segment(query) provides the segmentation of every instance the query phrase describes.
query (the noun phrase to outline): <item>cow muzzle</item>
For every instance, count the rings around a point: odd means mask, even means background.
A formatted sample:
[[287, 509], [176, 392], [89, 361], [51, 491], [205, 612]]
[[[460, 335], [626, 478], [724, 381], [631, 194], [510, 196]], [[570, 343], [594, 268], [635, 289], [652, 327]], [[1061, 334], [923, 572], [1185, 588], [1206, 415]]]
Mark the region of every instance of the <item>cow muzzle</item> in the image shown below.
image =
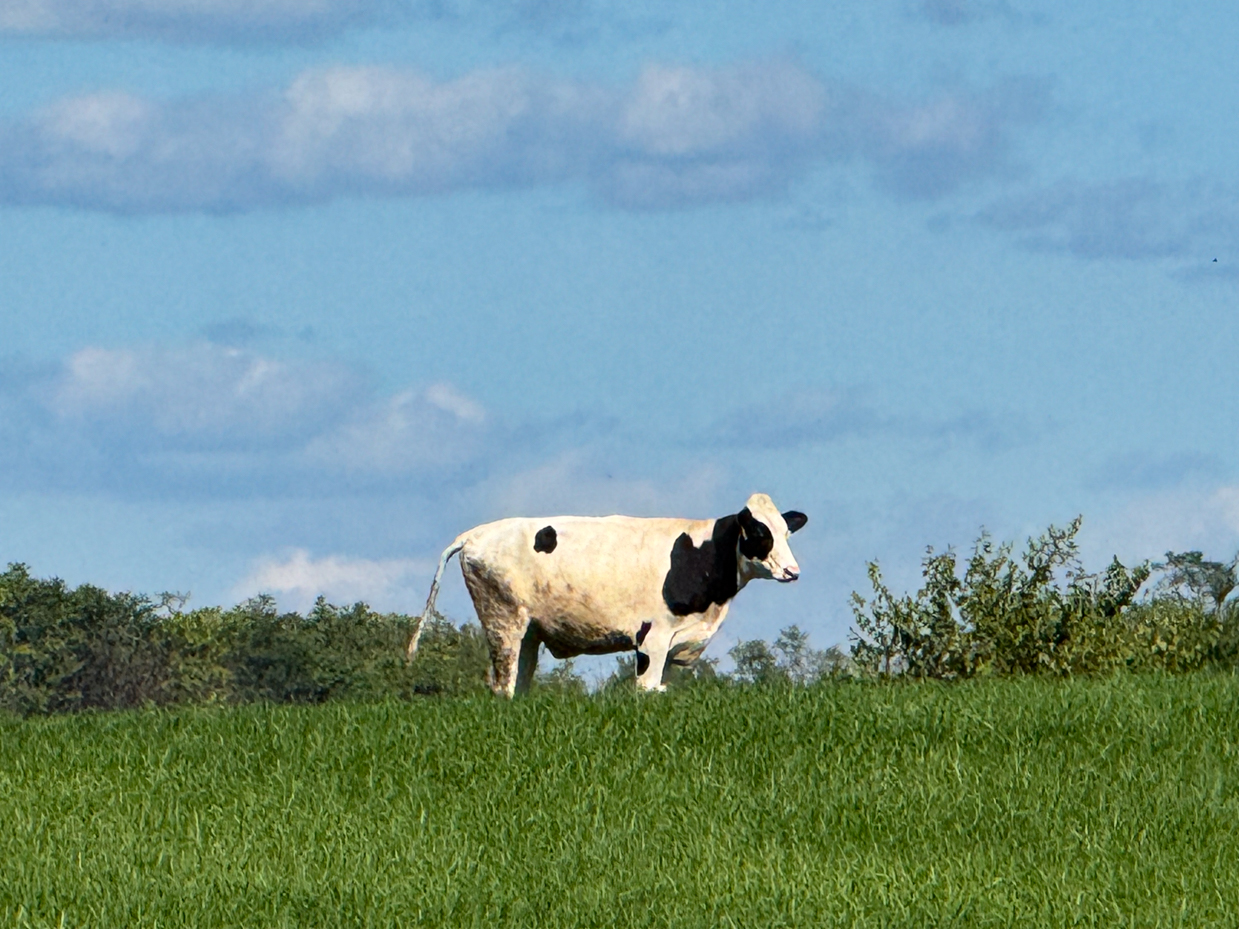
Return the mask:
[[781, 574], [776, 575], [776, 579], [781, 582], [792, 582], [798, 579], [800, 575], [798, 566], [790, 566], [782, 569]]

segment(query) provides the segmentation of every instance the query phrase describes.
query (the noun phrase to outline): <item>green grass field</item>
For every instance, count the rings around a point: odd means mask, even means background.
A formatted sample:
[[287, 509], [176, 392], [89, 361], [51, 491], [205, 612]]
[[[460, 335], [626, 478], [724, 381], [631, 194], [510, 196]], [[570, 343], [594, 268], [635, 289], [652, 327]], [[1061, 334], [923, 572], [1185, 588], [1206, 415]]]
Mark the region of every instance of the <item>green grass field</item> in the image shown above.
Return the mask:
[[708, 689], [649, 697], [422, 700], [409, 704], [193, 709], [0, 721], [0, 926], [906, 926], [1239, 926], [1239, 677], [1198, 675], [1092, 681], [990, 681], [961, 685], [825, 685], [802, 690]]

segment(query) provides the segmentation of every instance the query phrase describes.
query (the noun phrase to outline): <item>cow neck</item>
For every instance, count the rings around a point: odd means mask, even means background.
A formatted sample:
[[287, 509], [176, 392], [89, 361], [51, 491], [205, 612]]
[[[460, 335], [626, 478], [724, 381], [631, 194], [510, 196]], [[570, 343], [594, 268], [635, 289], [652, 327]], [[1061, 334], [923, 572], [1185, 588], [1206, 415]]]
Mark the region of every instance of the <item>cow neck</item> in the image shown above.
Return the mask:
[[717, 519], [712, 528], [711, 537], [696, 547], [688, 533], [682, 533], [673, 544], [668, 572], [663, 585], [663, 599], [672, 613], [681, 616], [703, 612], [713, 605], [720, 605], [732, 599], [745, 582], [740, 575], [738, 549], [741, 529], [738, 517], [733, 515]]

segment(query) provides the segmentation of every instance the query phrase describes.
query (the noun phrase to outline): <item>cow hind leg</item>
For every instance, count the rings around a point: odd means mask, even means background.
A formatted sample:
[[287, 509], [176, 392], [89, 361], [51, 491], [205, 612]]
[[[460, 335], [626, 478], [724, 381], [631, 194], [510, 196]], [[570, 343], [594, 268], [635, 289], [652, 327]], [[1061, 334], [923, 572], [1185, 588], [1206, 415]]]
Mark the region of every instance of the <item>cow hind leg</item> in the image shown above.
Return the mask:
[[535, 626], [530, 624], [527, 628], [520, 645], [518, 665], [515, 687], [515, 694], [525, 694], [529, 692], [535, 678], [541, 639]]
[[529, 626], [528, 612], [523, 606], [510, 612], [505, 611], [501, 614], [489, 612], [487, 616], [480, 618], [487, 637], [493, 672], [491, 683], [492, 690], [498, 695], [511, 697], [516, 693], [521, 662], [523, 641]]
[[663, 691], [662, 677], [672, 636], [672, 630], [659, 623], [642, 624], [642, 630], [638, 637], [636, 656], [637, 683], [638, 689], [648, 691]]

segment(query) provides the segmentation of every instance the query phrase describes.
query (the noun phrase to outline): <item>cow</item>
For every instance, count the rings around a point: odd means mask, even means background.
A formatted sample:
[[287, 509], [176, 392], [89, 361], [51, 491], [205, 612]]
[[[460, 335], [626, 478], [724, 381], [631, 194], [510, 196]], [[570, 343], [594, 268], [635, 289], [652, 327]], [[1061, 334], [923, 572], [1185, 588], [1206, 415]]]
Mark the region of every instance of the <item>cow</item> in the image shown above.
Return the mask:
[[458, 536], [441, 555], [426, 605], [407, 646], [407, 661], [414, 660], [425, 619], [433, 614], [442, 576], [450, 557], [459, 553], [462, 573], [488, 644], [492, 665], [491, 689], [508, 697], [527, 691], [535, 674], [539, 647], [543, 642], [555, 658], [635, 651], [638, 688], [663, 691], [662, 677], [666, 661], [687, 666], [699, 657], [725, 618], [733, 598], [750, 580], [765, 578], [787, 583], [797, 580], [800, 571], [788, 543], [789, 535], [806, 525], [807, 517], [796, 510], [780, 513], [768, 495], [754, 493], [740, 512], [709, 521], [668, 518], [598, 517], [509, 518], [481, 525]]

